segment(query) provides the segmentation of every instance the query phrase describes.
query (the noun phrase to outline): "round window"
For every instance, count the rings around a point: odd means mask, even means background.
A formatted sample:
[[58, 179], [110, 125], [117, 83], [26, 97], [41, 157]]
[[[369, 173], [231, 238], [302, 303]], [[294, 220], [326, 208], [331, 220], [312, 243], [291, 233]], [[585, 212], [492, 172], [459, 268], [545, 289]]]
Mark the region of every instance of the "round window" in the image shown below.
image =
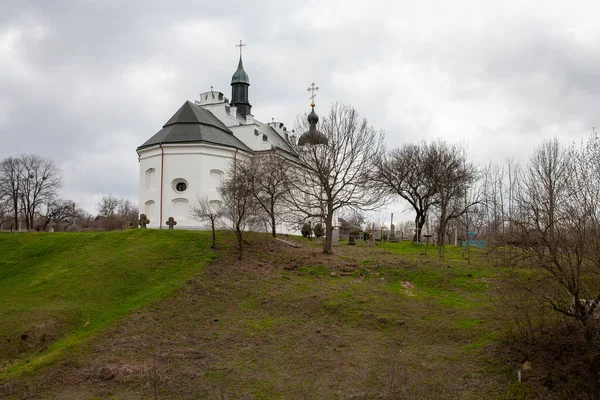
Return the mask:
[[175, 191], [180, 193], [186, 191], [188, 186], [188, 182], [185, 180], [180, 178], [172, 181], [172, 187]]

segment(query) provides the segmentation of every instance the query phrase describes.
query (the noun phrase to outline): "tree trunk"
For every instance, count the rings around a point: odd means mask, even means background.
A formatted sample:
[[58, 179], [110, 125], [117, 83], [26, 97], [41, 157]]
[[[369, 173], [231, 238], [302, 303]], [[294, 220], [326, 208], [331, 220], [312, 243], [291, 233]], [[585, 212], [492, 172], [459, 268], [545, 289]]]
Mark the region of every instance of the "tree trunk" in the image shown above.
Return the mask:
[[29, 199], [28, 197], [24, 205], [25, 207], [25, 212], [26, 230], [29, 232], [33, 230], [33, 225], [32, 227], [30, 216], [30, 212], [31, 208]]
[[426, 220], [425, 214], [417, 213], [417, 215], [415, 219], [415, 222], [416, 230], [413, 236], [413, 242], [416, 243], [420, 243], [422, 240], [422, 229], [425, 224]]
[[242, 260], [243, 258], [243, 239], [242, 232], [239, 226], [240, 225], [236, 226], [236, 234], [238, 249], [238, 260]]
[[440, 217], [438, 235], [438, 267], [441, 266], [441, 260], [443, 256], [444, 249], [445, 235], [445, 226], [447, 222], [445, 219], [446, 217], [444, 212], [442, 212]]
[[271, 221], [272, 233], [272, 237], [276, 238], [276, 228], [275, 215], [272, 211], [271, 216]]
[[212, 243], [211, 247], [212, 249], [216, 249], [216, 240], [215, 223], [214, 219], [215, 218], [211, 219], [212, 238]]
[[333, 205], [328, 203], [327, 208], [325, 234], [326, 236], [324, 244], [324, 248], [323, 252], [326, 254], [332, 254], [332, 236], [333, 228], [332, 224], [333, 216]]
[[19, 224], [18, 202], [18, 198], [14, 197], [16, 198], [13, 198], [14, 214], [14, 223], [15, 231], [18, 232], [19, 230]]

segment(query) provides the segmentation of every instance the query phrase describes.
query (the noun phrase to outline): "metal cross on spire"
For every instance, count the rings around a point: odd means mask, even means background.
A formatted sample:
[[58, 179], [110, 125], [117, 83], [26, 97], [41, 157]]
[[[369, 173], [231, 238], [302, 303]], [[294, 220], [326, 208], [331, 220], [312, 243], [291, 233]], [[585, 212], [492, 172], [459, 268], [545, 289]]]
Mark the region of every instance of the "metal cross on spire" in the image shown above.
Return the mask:
[[311, 98], [311, 106], [314, 107], [314, 98], [316, 97], [316, 93], [315, 92], [319, 90], [319, 88], [313, 81], [308, 89], [306, 90], [311, 92], [310, 100]]
[[242, 56], [242, 47], [245, 47], [246, 45], [247, 44], [243, 44], [241, 39], [240, 42], [238, 45], [235, 46], [240, 48], [240, 59]]

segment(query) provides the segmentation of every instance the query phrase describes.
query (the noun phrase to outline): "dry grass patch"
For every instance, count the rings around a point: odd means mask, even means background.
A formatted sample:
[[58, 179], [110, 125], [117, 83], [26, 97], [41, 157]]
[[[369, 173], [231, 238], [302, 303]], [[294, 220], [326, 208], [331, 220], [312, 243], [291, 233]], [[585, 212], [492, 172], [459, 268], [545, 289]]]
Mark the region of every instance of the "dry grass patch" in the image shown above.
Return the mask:
[[469, 282], [482, 278], [474, 272], [421, 265], [422, 255], [414, 258], [364, 247], [339, 247], [334, 255], [323, 255], [320, 248], [310, 245], [297, 249], [261, 237], [253, 240], [242, 263], [224, 246], [219, 250], [217, 259], [191, 279], [172, 297], [131, 314], [77, 355], [70, 355], [62, 364], [48, 367], [35, 377], [14, 381], [0, 390], [16, 398], [26, 393], [29, 398], [129, 398], [198, 399], [375, 399], [495, 398], [504, 392], [509, 379], [505, 374], [491, 373], [486, 341], [476, 346], [494, 330], [486, 288]]

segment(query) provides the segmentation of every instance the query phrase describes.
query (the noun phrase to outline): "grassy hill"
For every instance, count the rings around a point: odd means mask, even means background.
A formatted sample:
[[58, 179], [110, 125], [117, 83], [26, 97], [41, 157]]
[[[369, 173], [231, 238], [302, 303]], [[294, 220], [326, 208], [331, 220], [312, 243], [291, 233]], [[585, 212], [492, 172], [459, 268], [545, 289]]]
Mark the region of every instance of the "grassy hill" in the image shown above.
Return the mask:
[[199, 269], [214, 255], [208, 248], [207, 236], [198, 232], [131, 230], [114, 232], [56, 233], [0, 233], [0, 334], [0, 377], [10, 377], [33, 371], [43, 365], [53, 362], [132, 311], [148, 303], [165, 297]]
[[[186, 399], [394, 399], [446, 399], [530, 398], [528, 383], [516, 383], [515, 365], [508, 365], [497, 357], [498, 313], [492, 297], [499, 273], [476, 255], [468, 266], [460, 248], [450, 246], [440, 267], [434, 250], [404, 242], [373, 248], [366, 245], [336, 247], [334, 255], [323, 255], [318, 243], [299, 239], [302, 249], [290, 248], [263, 235], [252, 237], [244, 261], [237, 261], [235, 251], [225, 245], [227, 238], [221, 238], [221, 248], [214, 253], [209, 250], [209, 238], [206, 232], [137, 230], [111, 233], [0, 234], [0, 397], [59, 399], [139, 398]], [[531, 397], [547, 398], [546, 392]]]

